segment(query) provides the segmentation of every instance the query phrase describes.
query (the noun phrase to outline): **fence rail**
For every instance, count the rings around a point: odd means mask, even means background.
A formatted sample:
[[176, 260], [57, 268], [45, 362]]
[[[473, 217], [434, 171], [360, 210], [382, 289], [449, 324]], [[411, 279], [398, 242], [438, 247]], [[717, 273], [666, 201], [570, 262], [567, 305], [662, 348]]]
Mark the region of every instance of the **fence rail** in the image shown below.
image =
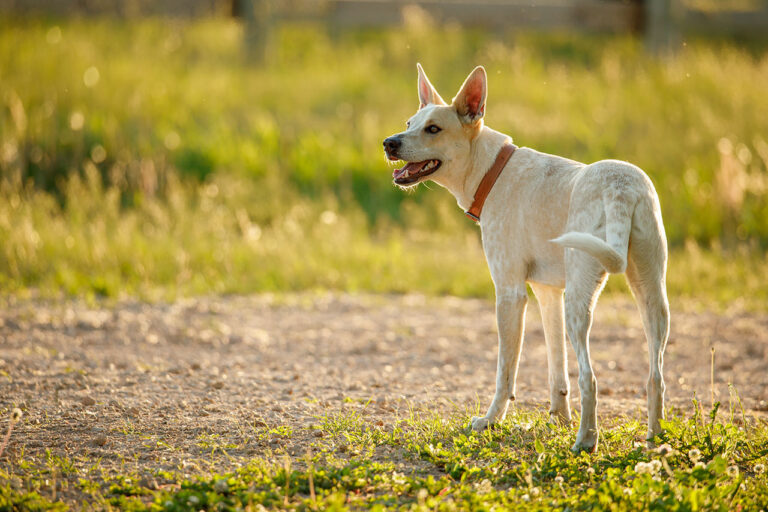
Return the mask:
[[403, 13], [415, 6], [439, 23], [449, 22], [500, 30], [527, 28], [542, 30], [558, 30], [653, 33], [654, 28], [660, 30], [661, 37], [671, 31], [768, 37], [768, 1], [735, 4], [750, 6], [737, 9], [702, 10], [683, 5], [684, 0], [513, 0], [161, 0], [0, 0], [0, 15], [11, 13], [58, 15], [110, 15], [124, 17], [151, 15], [186, 17], [239, 14], [244, 17], [249, 9], [270, 12], [269, 23], [281, 20], [311, 20], [342, 28], [363, 26], [378, 27], [396, 25], [403, 22]]
[[478, 26], [494, 29], [513, 29], [522, 28], [545, 29], [575, 29], [579, 30], [621, 32], [639, 30], [642, 17], [642, 6], [638, 3], [624, 3], [595, 0], [579, 0], [571, 1], [555, 0], [535, 2], [520, 0], [503, 1], [499, 0], [467, 1], [463, 0], [449, 0], [445, 1], [429, 0], [410, 1], [404, 0], [338, 0], [329, 2], [326, 12], [328, 22], [337, 26], [381, 26], [398, 24], [403, 21], [404, 13], [415, 6], [438, 23], [458, 23], [465, 26]]

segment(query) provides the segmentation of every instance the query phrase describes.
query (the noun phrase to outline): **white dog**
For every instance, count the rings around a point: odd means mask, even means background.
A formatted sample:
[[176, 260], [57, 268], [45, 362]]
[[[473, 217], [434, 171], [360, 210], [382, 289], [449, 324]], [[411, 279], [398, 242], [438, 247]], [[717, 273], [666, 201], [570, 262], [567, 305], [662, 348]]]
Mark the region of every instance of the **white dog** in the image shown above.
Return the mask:
[[581, 421], [573, 450], [594, 450], [599, 440], [596, 410], [597, 384], [590, 360], [588, 340], [594, 306], [609, 273], [625, 272], [641, 313], [649, 350], [650, 370], [647, 383], [649, 440], [661, 431], [660, 420], [664, 418], [664, 381], [662, 375], [662, 359], [669, 332], [669, 312], [665, 285], [667, 245], [658, 198], [651, 181], [641, 169], [624, 161], [604, 160], [588, 165], [523, 147], [515, 148], [508, 136], [483, 125], [488, 85], [485, 70], [479, 66], [469, 75], [450, 105], [443, 101], [418, 64], [419, 111], [408, 121], [406, 131], [387, 138], [383, 143], [389, 160], [406, 160], [406, 166], [393, 172], [395, 184], [408, 187], [429, 179], [448, 189], [468, 215], [480, 223], [483, 246], [495, 288], [499, 342], [496, 393], [485, 416], [472, 418], [471, 428], [478, 431], [503, 420], [510, 400], [514, 400], [527, 300], [526, 282], [530, 284], [540, 304], [547, 347], [552, 420], [570, 420], [569, 387], [565, 341], [566, 330], [578, 360], [581, 401]]

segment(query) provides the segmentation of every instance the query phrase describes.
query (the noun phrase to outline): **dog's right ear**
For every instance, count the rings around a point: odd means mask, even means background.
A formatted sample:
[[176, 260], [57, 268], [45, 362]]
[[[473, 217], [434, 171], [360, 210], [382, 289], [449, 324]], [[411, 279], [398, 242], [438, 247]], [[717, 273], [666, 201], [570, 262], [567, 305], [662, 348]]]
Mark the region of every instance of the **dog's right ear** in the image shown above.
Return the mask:
[[447, 105], [437, 92], [429, 81], [423, 69], [419, 63], [417, 63], [418, 77], [418, 90], [420, 105], [419, 110], [429, 104], [442, 105]]
[[466, 79], [459, 92], [453, 100], [453, 104], [456, 108], [459, 115], [464, 123], [469, 124], [475, 123], [482, 119], [484, 115], [487, 93], [487, 77], [485, 69], [481, 66], [477, 66]]

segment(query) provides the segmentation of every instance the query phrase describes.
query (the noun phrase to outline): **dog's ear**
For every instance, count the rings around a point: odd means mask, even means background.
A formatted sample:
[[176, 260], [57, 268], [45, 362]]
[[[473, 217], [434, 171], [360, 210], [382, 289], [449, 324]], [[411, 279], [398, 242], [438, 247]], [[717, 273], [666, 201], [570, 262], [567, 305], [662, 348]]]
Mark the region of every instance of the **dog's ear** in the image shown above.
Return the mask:
[[484, 116], [487, 93], [487, 78], [485, 69], [481, 66], [477, 66], [466, 79], [457, 95], [453, 100], [453, 105], [456, 109], [463, 122], [470, 124], [478, 121]]
[[429, 81], [423, 69], [419, 63], [417, 63], [418, 75], [418, 92], [420, 104], [419, 109], [420, 109], [429, 104], [447, 105], [437, 92]]

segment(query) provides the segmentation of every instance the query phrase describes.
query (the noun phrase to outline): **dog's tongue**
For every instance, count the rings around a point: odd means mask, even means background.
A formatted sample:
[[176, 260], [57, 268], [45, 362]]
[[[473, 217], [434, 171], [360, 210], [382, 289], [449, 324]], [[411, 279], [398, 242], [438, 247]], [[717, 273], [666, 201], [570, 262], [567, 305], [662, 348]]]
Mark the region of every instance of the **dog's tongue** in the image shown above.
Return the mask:
[[408, 162], [404, 167], [400, 169], [396, 169], [393, 173], [393, 178], [397, 179], [406, 176], [406, 174], [410, 175], [414, 174], [422, 169], [426, 162]]

